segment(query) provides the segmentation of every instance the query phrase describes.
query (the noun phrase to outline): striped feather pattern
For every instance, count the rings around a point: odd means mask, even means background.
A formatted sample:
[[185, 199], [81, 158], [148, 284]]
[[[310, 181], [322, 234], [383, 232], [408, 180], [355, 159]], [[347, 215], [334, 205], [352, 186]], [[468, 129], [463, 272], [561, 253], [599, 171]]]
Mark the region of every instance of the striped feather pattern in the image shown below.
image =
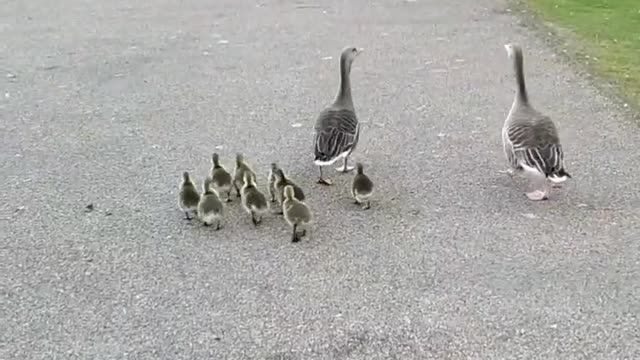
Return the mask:
[[314, 143], [315, 149], [315, 159], [324, 162], [335, 160], [340, 154], [354, 150], [359, 139], [359, 124], [355, 112], [350, 109], [340, 109], [330, 108], [322, 111], [316, 122], [315, 129]]
[[569, 175], [564, 171], [564, 153], [558, 137], [556, 128], [548, 117], [541, 116], [533, 121], [524, 121], [513, 123], [506, 128], [506, 135], [513, 157], [519, 165], [523, 165], [529, 168], [535, 169], [547, 177], [553, 176], [558, 177]]

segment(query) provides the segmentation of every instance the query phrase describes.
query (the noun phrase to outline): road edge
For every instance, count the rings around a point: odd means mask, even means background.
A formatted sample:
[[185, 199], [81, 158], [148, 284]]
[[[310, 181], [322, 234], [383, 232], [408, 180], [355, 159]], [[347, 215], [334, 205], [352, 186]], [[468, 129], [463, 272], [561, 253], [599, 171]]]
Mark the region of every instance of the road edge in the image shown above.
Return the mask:
[[640, 126], [640, 103], [635, 103], [635, 100], [626, 95], [623, 88], [616, 79], [602, 74], [592, 66], [578, 60], [588, 58], [585, 46], [580, 44], [575, 35], [569, 30], [546, 20], [529, 7], [525, 0], [507, 0], [507, 4], [511, 9], [512, 14], [521, 20], [524, 25], [531, 29], [541, 39], [560, 57], [575, 68], [581, 76], [586, 76], [590, 84], [594, 86], [601, 94], [611, 100], [617, 111], [631, 118], [636, 126]]

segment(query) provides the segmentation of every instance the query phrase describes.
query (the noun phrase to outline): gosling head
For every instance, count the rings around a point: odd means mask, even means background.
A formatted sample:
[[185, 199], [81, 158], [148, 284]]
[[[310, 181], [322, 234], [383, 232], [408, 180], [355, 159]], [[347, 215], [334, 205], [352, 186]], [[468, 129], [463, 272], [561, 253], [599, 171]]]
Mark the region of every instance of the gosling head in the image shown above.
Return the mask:
[[271, 164], [271, 170], [275, 175], [275, 173], [278, 169], [278, 167], [276, 163], [274, 162], [272, 163]]
[[186, 183], [191, 182], [190, 174], [186, 171], [184, 172], [183, 173], [183, 181]]
[[288, 185], [284, 187], [284, 196], [286, 200], [291, 200], [295, 199], [295, 194], [294, 189], [292, 186]]
[[211, 188], [212, 180], [211, 178], [207, 176], [204, 181], [203, 184], [203, 191], [204, 193], [208, 193], [211, 191], [212, 187]]
[[219, 154], [217, 153], [213, 153], [212, 156], [212, 161], [213, 165], [219, 165]]
[[244, 158], [243, 154], [239, 153], [237, 153], [236, 156], [236, 161], [239, 165], [240, 164], [244, 162]]
[[364, 174], [363, 168], [363, 164], [358, 162], [357, 164], [356, 162], [356, 173], [359, 174]]
[[252, 173], [248, 172], [245, 172], [243, 178], [243, 179], [245, 186], [256, 186], [256, 182], [254, 177]]
[[274, 173], [278, 179], [284, 180], [285, 179], [285, 175], [282, 169], [278, 168], [277, 168]]

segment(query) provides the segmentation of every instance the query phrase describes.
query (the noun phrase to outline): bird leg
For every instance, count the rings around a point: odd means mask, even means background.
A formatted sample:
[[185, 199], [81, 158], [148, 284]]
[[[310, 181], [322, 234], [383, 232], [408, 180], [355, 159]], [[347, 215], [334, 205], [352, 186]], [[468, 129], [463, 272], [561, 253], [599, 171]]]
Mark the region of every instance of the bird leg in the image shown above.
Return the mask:
[[216, 226], [215, 230], [217, 231], [220, 230], [221, 226], [221, 220], [218, 219], [216, 222]]
[[210, 224], [206, 222], [203, 222], [203, 226], [208, 227], [210, 226]]
[[227, 203], [232, 202], [231, 195], [232, 189], [230, 188], [227, 192], [226, 201]]
[[320, 184], [329, 186], [333, 184], [333, 182], [329, 179], [323, 177], [322, 171], [322, 167], [320, 166], [318, 166], [319, 172], [319, 178], [317, 182]]
[[253, 223], [255, 227], [256, 226], [258, 225], [258, 222], [256, 218], [255, 213], [254, 211], [251, 211], [251, 215], [252, 223]]
[[336, 169], [338, 172], [342, 173], [346, 173], [350, 172], [354, 170], [354, 167], [352, 166], [348, 166], [348, 156], [345, 156], [344, 160], [343, 161], [343, 166]]
[[189, 216], [189, 212], [187, 211], [185, 211], [185, 219], [190, 221], [193, 219]]
[[366, 204], [363, 208], [363, 210], [367, 210], [370, 209], [370, 200], [368, 200], [367, 199]]
[[291, 242], [294, 243], [299, 242], [300, 240], [300, 238], [297, 233], [297, 224], [294, 224], [293, 226], [293, 230]]
[[241, 198], [240, 188], [238, 187], [237, 183], [234, 179], [233, 184], [235, 188], [237, 197], [240, 198]]
[[549, 192], [549, 188], [546, 179], [542, 174], [534, 173], [530, 173], [529, 176], [530, 180], [533, 190], [525, 194], [530, 200], [535, 201], [539, 201], [548, 199]]

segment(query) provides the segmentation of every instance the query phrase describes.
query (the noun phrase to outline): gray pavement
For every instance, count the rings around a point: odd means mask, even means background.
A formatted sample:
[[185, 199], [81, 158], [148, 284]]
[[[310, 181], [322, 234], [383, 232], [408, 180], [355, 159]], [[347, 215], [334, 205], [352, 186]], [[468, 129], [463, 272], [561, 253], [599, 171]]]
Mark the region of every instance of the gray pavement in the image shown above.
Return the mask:
[[[9, 0], [0, 7], [0, 154], [2, 161], [0, 359], [640, 359], [640, 198], [639, 128], [569, 64], [498, 1], [392, 0], [239, 1], [223, 0], [147, 1]], [[225, 228], [218, 233], [185, 221], [177, 206], [177, 187], [182, 171], [191, 170], [200, 186], [216, 148], [229, 168], [234, 153], [241, 150], [260, 172], [259, 180], [264, 187], [269, 163], [276, 160], [304, 187], [316, 219], [312, 239], [291, 245], [288, 227], [278, 217], [270, 217], [256, 230], [234, 201]], [[515, 86], [503, 45], [511, 40], [524, 44], [526, 73], [533, 104], [556, 120], [567, 152], [567, 167], [575, 179], [545, 203], [532, 203], [522, 194], [525, 183], [497, 173], [505, 167], [499, 132], [512, 100]], [[316, 185], [311, 151], [312, 129], [316, 114], [334, 98], [338, 84], [337, 56], [346, 44], [366, 48], [353, 67], [353, 96], [364, 130], [355, 160], [363, 161], [378, 187], [378, 196], [367, 213], [352, 205], [347, 188], [350, 177], [330, 173], [337, 184], [330, 189]]]

